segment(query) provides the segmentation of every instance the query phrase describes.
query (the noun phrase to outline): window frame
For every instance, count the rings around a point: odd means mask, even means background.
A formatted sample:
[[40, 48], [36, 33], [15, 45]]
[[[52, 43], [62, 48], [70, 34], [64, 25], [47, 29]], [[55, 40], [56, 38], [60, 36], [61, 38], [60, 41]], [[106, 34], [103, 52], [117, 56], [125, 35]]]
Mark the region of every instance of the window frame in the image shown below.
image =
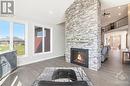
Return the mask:
[[[12, 24], [22, 24], [22, 25], [25, 25], [25, 28], [24, 28], [25, 30], [24, 30], [24, 35], [25, 35], [24, 37], [25, 37], [25, 54], [24, 55], [17, 56], [18, 58], [21, 58], [21, 57], [27, 57], [28, 56], [28, 24], [24, 22], [19, 22], [19, 21], [13, 21]], [[14, 28], [13, 29], [14, 25], [12, 25], [12, 31], [13, 31], [12, 33], [13, 33], [13, 35], [12, 36], [14, 36]], [[13, 41], [13, 40], [12, 41]], [[12, 44], [13, 45], [13, 44]], [[12, 47], [13, 47], [13, 46]], [[14, 50], [14, 49], [13, 50]]]
[[[52, 27], [47, 27], [40, 24], [34, 24], [33, 27], [33, 56], [36, 56], [46, 54], [52, 53]], [[42, 27], [43, 35], [42, 39], [43, 37], [42, 41], [43, 39], [42, 44], [42, 52], [38, 53], [35, 53], [35, 27]], [[44, 33], [45, 29], [45, 28], [50, 29], [50, 51], [46, 52], [44, 50], [44, 43], [45, 39], [44, 41], [45, 33], [44, 35], [45, 31]]]
[[[43, 46], [44, 39], [44, 35], [43, 26], [42, 25], [40, 26], [35, 25], [34, 27], [34, 31], [33, 34], [34, 34], [33, 37], [34, 35], [33, 41], [34, 39], [33, 45], [34, 43], [33, 48], [34, 46], [33, 53], [35, 53], [35, 55], [37, 55], [42, 54], [44, 50], [43, 51], [44, 45]], [[42, 42], [42, 52], [36, 53], [35, 50], [35, 30], [36, 28], [35, 27], [39, 27], [42, 28], [43, 33]]]
[[[42, 31], [43, 31], [43, 28], [44, 26], [40, 24], [35, 24], [33, 25], [33, 56], [35, 56], [35, 55], [40, 55], [43, 54], [43, 48], [44, 46], [43, 46], [44, 39], [42, 39], [42, 52], [39, 52], [39, 53], [35, 53], [35, 27], [41, 27], [42, 28]], [[45, 33], [43, 32], [43, 33]], [[43, 34], [44, 35], [44, 34]], [[43, 38], [43, 37], [42, 37]]]
[[[13, 33], [14, 35], [13, 28], [14, 30], [13, 26], [14, 28], [13, 24], [18, 23], [16, 24], [21, 24], [25, 25], [25, 55], [17, 56], [17, 58], [27, 57], [28, 55], [28, 23], [24, 21], [21, 21], [12, 19], [0, 18], [0, 20], [9, 22], [9, 35], [10, 39], [9, 50], [7, 51], [13, 51], [14, 50], [13, 45], [13, 35], [14, 37]], [[5, 52], [7, 52], [6, 50]]]
[[10, 45], [11, 41], [10, 40], [10, 34], [11, 36], [10, 31], [10, 22], [3, 19], [0, 19], [0, 20], [4, 22], [8, 22], [9, 26], [8, 30], [9, 28], [9, 35], [8, 33], [9, 38], [9, 42], [8, 46], [9, 44], [9, 49], [6, 51], [1, 52], [1, 53], [10, 51], [11, 50]]
[[[45, 31], [45, 29], [50, 29], [50, 51], [46, 52], [45, 51], [44, 49], [44, 54], [51, 53], [52, 53], [52, 29], [53, 31], [52, 27], [44, 27], [44, 30]], [[44, 37], [45, 37], [45, 36], [44, 35]], [[45, 33], [45, 32], [44, 32], [44, 33]]]

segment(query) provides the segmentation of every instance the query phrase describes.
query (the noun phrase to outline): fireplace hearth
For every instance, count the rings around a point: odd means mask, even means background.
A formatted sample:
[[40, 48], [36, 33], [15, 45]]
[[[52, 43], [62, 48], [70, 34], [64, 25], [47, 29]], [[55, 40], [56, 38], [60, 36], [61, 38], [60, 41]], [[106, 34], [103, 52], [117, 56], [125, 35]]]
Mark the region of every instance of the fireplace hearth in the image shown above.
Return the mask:
[[71, 49], [71, 63], [77, 64], [78, 65], [83, 66], [88, 68], [88, 63], [89, 59], [88, 55], [89, 57], [88, 53], [88, 49], [72, 48]]

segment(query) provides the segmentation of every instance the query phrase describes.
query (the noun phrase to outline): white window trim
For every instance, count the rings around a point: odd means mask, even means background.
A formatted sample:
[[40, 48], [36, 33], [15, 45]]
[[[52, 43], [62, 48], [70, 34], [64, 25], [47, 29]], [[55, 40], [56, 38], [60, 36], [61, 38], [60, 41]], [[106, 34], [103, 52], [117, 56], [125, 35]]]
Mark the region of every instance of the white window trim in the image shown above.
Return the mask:
[[[53, 31], [52, 27], [46, 27], [40, 24], [36, 24], [34, 25], [33, 26], [33, 40], [34, 38], [33, 43], [33, 56], [43, 55], [44, 54], [48, 54], [52, 53], [52, 33], [53, 35], [52, 31], [53, 33], [52, 29]], [[42, 48], [42, 52], [36, 53], [35, 52], [35, 26], [40, 27], [42, 27], [43, 35], [43, 42], [42, 40], [43, 43]], [[50, 37], [50, 51], [46, 52], [44, 50], [44, 32], [45, 28], [50, 29], [50, 34], [51, 32]]]
[[44, 29], [47, 28], [45, 29], [50, 29], [50, 51], [46, 52], [44, 50], [44, 54], [52, 53], [52, 37], [53, 33], [52, 35], [53, 29], [52, 27], [44, 27]]
[[1, 20], [9, 22], [9, 27], [10, 25], [9, 29], [10, 43], [9, 47], [10, 45], [10, 49], [8, 49], [12, 51], [13, 49], [14, 51], [13, 46], [13, 24], [15, 23], [24, 24], [25, 26], [25, 55], [19, 56], [16, 57], [18, 58], [27, 57], [28, 55], [28, 23], [24, 21], [16, 20], [12, 19], [8, 18], [10, 19], [6, 18], [0, 18]]
[[[17, 56], [18, 58], [22, 58], [23, 56], [23, 58], [28, 56], [28, 24], [24, 22], [17, 21], [13, 21], [12, 24], [16, 23], [20, 24], [24, 24], [25, 26], [25, 55]], [[12, 29], [13, 29], [13, 28], [12, 27]]]
[[[33, 26], [33, 56], [38, 55], [42, 55], [44, 50], [43, 49], [44, 49], [44, 45], [42, 45], [42, 51], [43, 52], [35, 53], [35, 27], [38, 26], [36, 27], [41, 27], [44, 34], [44, 26], [40, 24], [36, 24], [34, 25]], [[44, 37], [42, 37], [43, 39], [42, 38], [42, 43], [44, 43]]]

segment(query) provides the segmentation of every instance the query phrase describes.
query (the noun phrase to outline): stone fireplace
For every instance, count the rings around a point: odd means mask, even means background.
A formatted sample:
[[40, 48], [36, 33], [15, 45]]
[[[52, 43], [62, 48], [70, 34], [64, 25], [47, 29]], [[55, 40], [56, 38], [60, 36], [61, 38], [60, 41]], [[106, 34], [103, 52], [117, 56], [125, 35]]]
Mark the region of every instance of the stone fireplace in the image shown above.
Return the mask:
[[[73, 4], [66, 10], [65, 17], [65, 57], [67, 62], [71, 63], [72, 61], [71, 56], [71, 49], [73, 48], [86, 49], [90, 50], [88, 52], [88, 58], [86, 59], [89, 59], [88, 64], [89, 65], [87, 65], [89, 69], [95, 70], [97, 71], [101, 66], [101, 46], [100, 48], [101, 42], [101, 37], [100, 14], [100, 4], [98, 0], [75, 0]], [[84, 60], [79, 62], [79, 59], [81, 59], [82, 55], [80, 52], [80, 56], [78, 52], [75, 54], [79, 57], [77, 58], [73, 61], [75, 64], [75, 62], [79, 64], [82, 63], [86, 65], [84, 62]]]
[[71, 48], [71, 63], [72, 63], [86, 67], [88, 67], [88, 61], [89, 63], [88, 54], [88, 49], [83, 49], [75, 48]]

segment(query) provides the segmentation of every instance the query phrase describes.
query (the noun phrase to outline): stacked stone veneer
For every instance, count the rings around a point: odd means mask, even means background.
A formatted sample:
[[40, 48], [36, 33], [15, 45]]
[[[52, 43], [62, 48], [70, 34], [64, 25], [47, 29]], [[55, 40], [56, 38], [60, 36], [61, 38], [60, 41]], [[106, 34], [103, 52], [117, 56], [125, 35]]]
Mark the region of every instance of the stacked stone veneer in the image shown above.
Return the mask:
[[66, 61], [69, 62], [70, 62], [71, 50], [69, 49], [74, 48], [78, 48], [89, 49], [89, 68], [94, 70], [98, 70], [100, 68], [101, 64], [101, 52], [100, 48], [101, 36], [100, 19], [99, 20], [100, 14], [99, 16], [100, 10], [100, 5], [98, 0], [75, 0], [73, 4], [66, 10], [65, 17], [65, 50], [66, 48], [65, 53]]

